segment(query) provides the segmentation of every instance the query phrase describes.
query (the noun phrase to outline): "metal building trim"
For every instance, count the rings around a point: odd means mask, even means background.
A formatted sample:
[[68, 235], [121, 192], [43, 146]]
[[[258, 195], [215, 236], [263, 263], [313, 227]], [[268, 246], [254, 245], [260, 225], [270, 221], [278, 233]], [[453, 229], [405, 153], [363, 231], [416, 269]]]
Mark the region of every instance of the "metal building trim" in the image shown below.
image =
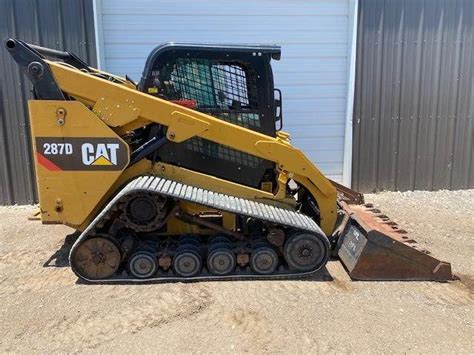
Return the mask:
[[349, 0], [349, 19], [348, 44], [349, 53], [348, 56], [348, 75], [347, 94], [346, 117], [344, 146], [342, 182], [346, 187], [351, 187], [352, 181], [352, 169], [353, 147], [353, 123], [354, 101], [356, 66], [357, 33], [358, 23], [358, 0]]
[[99, 70], [105, 70], [105, 65], [104, 38], [102, 20], [102, 0], [93, 0], [94, 32], [96, 47], [96, 59]]

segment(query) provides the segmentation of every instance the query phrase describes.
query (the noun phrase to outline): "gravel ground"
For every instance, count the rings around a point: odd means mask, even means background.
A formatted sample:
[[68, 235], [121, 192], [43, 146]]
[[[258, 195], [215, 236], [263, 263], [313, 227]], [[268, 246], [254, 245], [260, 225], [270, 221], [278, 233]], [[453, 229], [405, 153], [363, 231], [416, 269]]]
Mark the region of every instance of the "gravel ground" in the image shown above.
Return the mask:
[[79, 283], [66, 264], [67, 245], [63, 246], [64, 237], [72, 231], [65, 226], [42, 226], [39, 222], [27, 221], [26, 217], [33, 211], [32, 207], [0, 207], [0, 352], [103, 352], [110, 353], [137, 352], [290, 353], [347, 352], [354, 353], [474, 353], [474, 190], [462, 191], [387, 193], [366, 196], [367, 202], [373, 202], [438, 257], [451, 262], [461, 280], [447, 283], [409, 282], [352, 282], [338, 261], [331, 261], [322, 273], [309, 279], [294, 281], [255, 281], [155, 284], [151, 285], [88, 285]]

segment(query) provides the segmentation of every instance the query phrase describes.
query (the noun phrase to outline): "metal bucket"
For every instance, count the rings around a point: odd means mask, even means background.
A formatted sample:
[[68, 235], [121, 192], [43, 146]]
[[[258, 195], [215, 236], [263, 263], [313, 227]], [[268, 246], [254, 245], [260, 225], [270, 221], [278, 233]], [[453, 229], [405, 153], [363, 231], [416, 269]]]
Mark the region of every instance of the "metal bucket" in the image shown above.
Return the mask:
[[414, 240], [408, 236], [407, 232], [399, 228], [397, 224], [384, 215], [370, 204], [360, 205], [351, 205], [341, 201], [341, 206], [345, 212], [350, 217], [339, 239], [337, 246], [337, 254], [347, 270], [352, 279], [372, 281], [395, 280], [440, 281], [446, 281], [453, 280], [453, 276], [450, 263], [444, 262], [432, 256], [427, 250], [420, 248]]

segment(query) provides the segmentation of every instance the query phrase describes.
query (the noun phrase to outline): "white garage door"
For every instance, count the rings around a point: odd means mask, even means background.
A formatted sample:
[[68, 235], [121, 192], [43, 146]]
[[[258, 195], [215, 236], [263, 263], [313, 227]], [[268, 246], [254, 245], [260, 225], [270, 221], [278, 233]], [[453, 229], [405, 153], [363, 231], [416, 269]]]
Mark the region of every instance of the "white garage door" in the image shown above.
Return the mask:
[[284, 130], [292, 134], [293, 144], [302, 149], [319, 168], [330, 177], [338, 181], [342, 181], [349, 72], [349, 61], [352, 24], [350, 0], [304, 1], [280, 0], [242, 0], [230, 2], [213, 0], [190, 0], [182, 1], [168, 0], [130, 1], [98, 0], [96, 4], [96, 15], [100, 62], [104, 70], [121, 75], [127, 74], [138, 82], [149, 52], [158, 44], [169, 41], [181, 42], [265, 44], [277, 44], [282, 46], [282, 57], [280, 61], [273, 61], [275, 84], [283, 92]]

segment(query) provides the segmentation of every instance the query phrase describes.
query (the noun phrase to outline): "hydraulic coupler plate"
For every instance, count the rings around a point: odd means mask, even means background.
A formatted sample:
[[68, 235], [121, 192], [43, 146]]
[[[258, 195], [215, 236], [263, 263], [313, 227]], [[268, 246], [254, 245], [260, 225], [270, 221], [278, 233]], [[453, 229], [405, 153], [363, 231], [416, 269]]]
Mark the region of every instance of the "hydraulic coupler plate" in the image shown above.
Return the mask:
[[350, 218], [338, 242], [338, 255], [346, 268], [351, 278], [357, 280], [391, 280], [446, 281], [453, 279], [450, 263], [441, 261], [430, 255], [428, 251], [418, 247], [416, 242], [408, 236], [406, 231], [399, 228], [397, 224], [381, 213], [370, 204], [362, 205], [348, 205], [342, 201], [341, 205]]

